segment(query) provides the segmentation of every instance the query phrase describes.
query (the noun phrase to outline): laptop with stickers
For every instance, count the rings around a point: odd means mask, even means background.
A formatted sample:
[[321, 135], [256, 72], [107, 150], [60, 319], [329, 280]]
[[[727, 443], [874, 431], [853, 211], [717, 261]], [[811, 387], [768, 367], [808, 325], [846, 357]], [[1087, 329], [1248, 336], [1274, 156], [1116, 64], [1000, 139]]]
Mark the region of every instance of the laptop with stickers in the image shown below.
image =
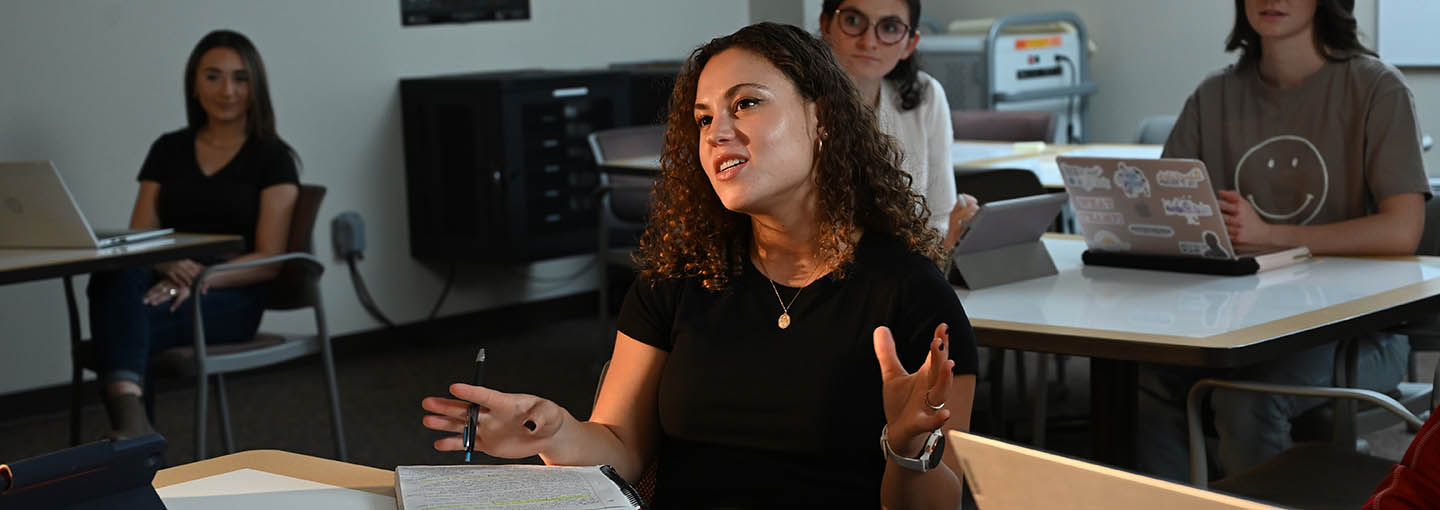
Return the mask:
[[1143, 159], [1058, 156], [1057, 160], [1077, 226], [1088, 244], [1084, 262], [1091, 264], [1215, 274], [1248, 274], [1309, 259], [1309, 250], [1301, 247], [1253, 253], [1237, 253], [1230, 240], [1209, 175], [1203, 162], [1193, 159]]

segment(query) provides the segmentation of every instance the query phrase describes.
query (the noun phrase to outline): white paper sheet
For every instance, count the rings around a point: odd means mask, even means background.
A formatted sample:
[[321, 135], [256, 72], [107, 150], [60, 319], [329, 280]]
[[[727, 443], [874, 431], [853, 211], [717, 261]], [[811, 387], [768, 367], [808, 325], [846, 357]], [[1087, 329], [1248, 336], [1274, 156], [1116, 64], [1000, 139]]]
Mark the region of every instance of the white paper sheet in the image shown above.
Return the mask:
[[1121, 158], [1152, 159], [1160, 158], [1163, 151], [1163, 146], [1157, 145], [1150, 146], [1120, 145], [1113, 145], [1095, 144], [1067, 152], [1063, 155], [1074, 157], [1098, 157]]
[[[1062, 155], [1073, 157], [1095, 157], [1156, 159], [1161, 156], [1164, 147], [1157, 145], [1150, 146], [1094, 144], [1066, 152]], [[1045, 154], [1036, 157], [1016, 159], [989, 164], [989, 168], [1016, 168], [1029, 170], [1035, 173], [1044, 187], [1061, 188], [1064, 182], [1053, 154]]]
[[1018, 152], [1012, 143], [999, 144], [990, 142], [963, 142], [957, 141], [952, 143], [950, 150], [952, 164], [961, 164], [969, 162], [1008, 156], [1012, 155]]
[[252, 469], [242, 469], [156, 489], [168, 510], [282, 510], [343, 509], [394, 510], [396, 506], [394, 498], [357, 490], [348, 489]]
[[402, 510], [423, 510], [440, 509], [451, 510], [500, 508], [520, 510], [557, 509], [592, 510], [633, 508], [621, 490], [595, 466], [471, 465], [453, 466], [400, 466], [396, 469], [398, 480], [397, 496], [402, 499]]

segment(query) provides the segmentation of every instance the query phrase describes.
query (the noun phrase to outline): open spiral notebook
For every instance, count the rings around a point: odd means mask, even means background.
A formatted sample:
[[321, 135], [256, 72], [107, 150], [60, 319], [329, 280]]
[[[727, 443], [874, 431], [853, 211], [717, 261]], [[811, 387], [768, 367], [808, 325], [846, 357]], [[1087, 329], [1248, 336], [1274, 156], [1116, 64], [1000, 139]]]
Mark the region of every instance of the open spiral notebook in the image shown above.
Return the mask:
[[419, 510], [435, 508], [486, 508], [499, 507], [520, 509], [559, 508], [579, 510], [624, 509], [643, 509], [644, 504], [637, 491], [609, 466], [548, 466], [511, 464], [507, 465], [473, 465], [397, 466], [395, 488], [397, 505], [400, 510]]

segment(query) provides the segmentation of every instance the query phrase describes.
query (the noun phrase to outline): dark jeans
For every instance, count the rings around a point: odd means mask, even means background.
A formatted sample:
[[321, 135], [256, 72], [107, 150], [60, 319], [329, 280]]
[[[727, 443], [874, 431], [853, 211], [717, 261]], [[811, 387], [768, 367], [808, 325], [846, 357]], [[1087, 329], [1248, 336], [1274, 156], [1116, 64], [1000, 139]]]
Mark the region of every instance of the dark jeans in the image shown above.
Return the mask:
[[[167, 302], [157, 306], [147, 306], [142, 301], [143, 296], [159, 279], [151, 268], [129, 268], [116, 271], [92, 274], [87, 289], [91, 333], [99, 357], [100, 379], [105, 383], [128, 379], [144, 386], [150, 354], [167, 348], [194, 344], [193, 302], [186, 301], [172, 313], [169, 309], [172, 303]], [[210, 290], [202, 297], [205, 333], [208, 344], [214, 344], [250, 340], [257, 331], [263, 311], [261, 285]]]

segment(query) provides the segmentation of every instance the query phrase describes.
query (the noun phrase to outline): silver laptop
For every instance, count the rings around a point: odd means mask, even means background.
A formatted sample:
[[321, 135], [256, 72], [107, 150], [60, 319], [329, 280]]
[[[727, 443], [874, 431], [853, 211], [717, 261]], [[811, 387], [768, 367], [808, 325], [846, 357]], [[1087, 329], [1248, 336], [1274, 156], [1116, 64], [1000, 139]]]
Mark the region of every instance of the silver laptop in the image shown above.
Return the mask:
[[92, 230], [51, 161], [0, 162], [0, 248], [103, 248], [163, 236], [173, 232], [170, 228], [136, 230], [96, 231]]
[[1272, 509], [1276, 507], [1187, 485], [1167, 481], [958, 431], [950, 431], [946, 438], [948, 454], [957, 459], [964, 473], [964, 478], [980, 510], [995, 510], [1060, 508], [1086, 510], [1104, 510], [1138, 508], [1181, 510], [1247, 509], [1251, 510]]
[[1154, 255], [1196, 256], [1215, 259], [1234, 260], [1237, 256], [1233, 248], [1204, 162], [1193, 159], [1155, 159], [1076, 157], [1058, 156], [1056, 160], [1067, 192], [1077, 225], [1091, 250]]

